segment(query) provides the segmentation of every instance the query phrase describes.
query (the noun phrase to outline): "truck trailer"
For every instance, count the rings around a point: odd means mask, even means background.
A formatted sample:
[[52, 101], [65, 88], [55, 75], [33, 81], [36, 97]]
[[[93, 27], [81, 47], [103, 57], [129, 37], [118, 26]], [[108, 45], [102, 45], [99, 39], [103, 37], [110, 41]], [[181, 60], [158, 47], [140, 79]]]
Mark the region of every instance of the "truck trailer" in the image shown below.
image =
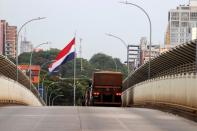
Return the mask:
[[86, 90], [85, 97], [85, 105], [96, 106], [121, 106], [121, 101], [122, 83], [122, 78], [123, 76], [121, 72], [103, 71], [99, 72], [97, 72], [93, 73], [92, 82], [92, 83], [88, 89]]

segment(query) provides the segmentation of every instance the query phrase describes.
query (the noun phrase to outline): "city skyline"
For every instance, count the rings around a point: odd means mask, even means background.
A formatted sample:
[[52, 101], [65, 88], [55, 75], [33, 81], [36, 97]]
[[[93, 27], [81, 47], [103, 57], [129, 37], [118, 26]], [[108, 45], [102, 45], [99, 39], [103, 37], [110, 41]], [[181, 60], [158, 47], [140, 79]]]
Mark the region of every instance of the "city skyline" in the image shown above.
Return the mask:
[[[0, 0], [0, 13], [1, 19], [6, 19], [11, 25], [15, 25], [19, 28], [23, 23], [30, 19], [38, 17], [46, 17], [48, 18], [43, 20], [34, 22], [26, 26], [26, 38], [34, 43], [34, 46], [44, 42], [49, 41], [52, 43], [49, 47], [55, 48], [62, 49], [68, 41], [74, 37], [74, 33], [77, 32], [77, 47], [79, 47], [79, 38], [82, 38], [82, 51], [84, 58], [89, 59], [93, 54], [101, 52], [121, 59], [122, 62], [126, 60], [126, 50], [124, 46], [118, 40], [109, 37], [104, 34], [107, 33], [111, 33], [120, 37], [125, 40], [129, 44], [140, 44], [140, 38], [144, 36], [148, 38], [149, 34], [149, 29], [147, 19], [143, 13], [138, 9], [134, 7], [127, 5], [120, 4], [118, 1], [111, 0], [109, 1], [89, 1], [91, 0], [65, 1], [59, 0], [58, 2], [46, 1], [47, 0], [39, 1], [26, 1], [22, 0], [18, 1], [4, 0]], [[164, 44], [164, 40], [165, 32], [167, 27], [168, 19], [168, 11], [176, 7], [181, 4], [188, 4], [189, 1], [182, 0], [168, 1], [170, 0], [164, 1], [162, 7], [159, 1], [154, 0], [146, 1], [136, 1], [129, 1], [137, 4], [143, 7], [149, 14], [151, 18], [153, 26], [153, 44]], [[24, 29], [21, 34], [24, 35]]]

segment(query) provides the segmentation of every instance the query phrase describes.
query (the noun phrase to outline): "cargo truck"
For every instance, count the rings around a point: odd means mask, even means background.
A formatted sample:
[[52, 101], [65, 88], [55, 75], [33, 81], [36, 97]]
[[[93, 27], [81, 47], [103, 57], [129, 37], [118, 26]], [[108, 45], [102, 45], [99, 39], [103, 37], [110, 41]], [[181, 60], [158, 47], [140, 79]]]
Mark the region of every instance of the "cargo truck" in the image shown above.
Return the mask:
[[123, 76], [121, 72], [103, 71], [99, 72], [97, 72], [93, 73], [92, 83], [87, 89], [85, 95], [85, 105], [100, 106], [121, 106], [121, 101], [122, 83], [122, 78]]

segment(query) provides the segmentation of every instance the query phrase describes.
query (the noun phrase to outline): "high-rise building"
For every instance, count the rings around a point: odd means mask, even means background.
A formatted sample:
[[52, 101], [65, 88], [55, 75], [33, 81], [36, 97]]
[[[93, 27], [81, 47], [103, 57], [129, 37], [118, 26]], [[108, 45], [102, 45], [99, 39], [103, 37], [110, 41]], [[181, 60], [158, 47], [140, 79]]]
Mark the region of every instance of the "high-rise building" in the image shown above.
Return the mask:
[[17, 33], [17, 27], [15, 26], [7, 26], [6, 35], [5, 50], [5, 54], [6, 56], [15, 58], [16, 56], [16, 41], [17, 37], [16, 39]]
[[25, 52], [31, 52], [33, 50], [33, 46], [30, 41], [27, 41], [25, 37], [24, 40], [21, 41], [20, 50], [20, 52], [21, 54]]
[[7, 22], [5, 20], [1, 20], [0, 23], [0, 54], [2, 54], [6, 56], [15, 58], [16, 56], [16, 48], [17, 32], [17, 27], [15, 26], [9, 26]]
[[[190, 1], [189, 5], [180, 5], [175, 9], [171, 9], [169, 12], [168, 17], [169, 25], [169, 29], [167, 29], [166, 37], [169, 41], [170, 39], [170, 47], [174, 47], [175, 46], [186, 42], [192, 40], [192, 28], [196, 28], [197, 26], [197, 0], [190, 0]], [[170, 38], [169, 39], [167, 35], [169, 35]]]
[[6, 24], [5, 20], [1, 20], [0, 23], [0, 54], [3, 55], [4, 53], [4, 49], [5, 37], [5, 33], [6, 29], [5, 31]]

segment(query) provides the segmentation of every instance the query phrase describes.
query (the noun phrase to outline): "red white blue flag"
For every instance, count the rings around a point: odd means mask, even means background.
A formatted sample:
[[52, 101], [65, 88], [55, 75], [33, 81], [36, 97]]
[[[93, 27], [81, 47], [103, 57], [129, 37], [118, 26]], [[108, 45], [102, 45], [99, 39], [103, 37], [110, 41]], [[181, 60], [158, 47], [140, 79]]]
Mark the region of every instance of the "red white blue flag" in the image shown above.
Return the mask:
[[54, 62], [50, 65], [49, 70], [50, 74], [51, 73], [61, 65], [62, 65], [67, 62], [75, 58], [75, 38], [73, 38], [71, 42], [62, 50], [60, 52], [57, 56]]

